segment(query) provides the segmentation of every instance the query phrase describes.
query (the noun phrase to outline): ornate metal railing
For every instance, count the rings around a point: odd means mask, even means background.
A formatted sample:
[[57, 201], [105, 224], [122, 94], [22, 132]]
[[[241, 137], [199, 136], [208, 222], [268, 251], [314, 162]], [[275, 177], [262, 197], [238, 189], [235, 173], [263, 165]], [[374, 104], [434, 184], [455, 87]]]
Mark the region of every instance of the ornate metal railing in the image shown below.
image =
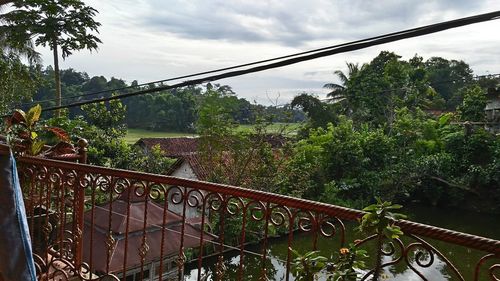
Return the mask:
[[[280, 280], [294, 280], [290, 272], [293, 260], [291, 248], [304, 250], [304, 243], [297, 245], [298, 238], [308, 244], [305, 250], [320, 250], [324, 256], [336, 252], [355, 237], [348, 226], [364, 215], [361, 211], [280, 195], [230, 186], [130, 171], [120, 170], [39, 158], [19, 157], [18, 162], [38, 271], [40, 280], [70, 280], [74, 278], [81, 280], [182, 280], [189, 264], [191, 280], [273, 280], [278, 276], [271, 260], [278, 261], [282, 267]], [[391, 279], [398, 272], [404, 272], [406, 277], [413, 275], [425, 280], [499, 280], [500, 260], [500, 241], [403, 220], [397, 223], [406, 234], [399, 239], [385, 242], [381, 269], [386, 279]], [[464, 253], [474, 259], [464, 266], [457, 266], [457, 261], [466, 257], [452, 255], [440, 249], [441, 244], [457, 245], [465, 249]], [[279, 256], [269, 251], [276, 239], [284, 242], [287, 246]], [[358, 246], [373, 250], [374, 236], [357, 241]], [[374, 270], [365, 270], [362, 280], [371, 280]], [[237, 256], [227, 259], [227, 251], [234, 251]], [[253, 266], [246, 264], [250, 259], [258, 264]], [[436, 269], [443, 277], [435, 278]]]

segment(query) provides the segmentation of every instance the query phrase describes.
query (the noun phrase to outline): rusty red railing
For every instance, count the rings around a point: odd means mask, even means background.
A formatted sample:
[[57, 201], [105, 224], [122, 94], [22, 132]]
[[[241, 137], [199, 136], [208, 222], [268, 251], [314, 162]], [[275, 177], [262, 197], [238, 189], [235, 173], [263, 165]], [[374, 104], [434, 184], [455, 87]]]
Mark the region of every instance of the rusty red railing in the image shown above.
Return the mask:
[[[231, 186], [164, 176], [33, 157], [18, 157], [18, 163], [38, 272], [40, 280], [156, 280], [292, 280], [291, 267], [293, 256], [289, 248], [299, 248], [307, 250], [320, 250], [323, 255], [329, 255], [355, 239], [350, 226], [364, 214], [360, 211], [291, 197]], [[404, 220], [397, 223], [406, 234], [402, 238], [386, 242], [383, 253], [382, 267], [386, 279], [396, 276], [393, 272], [403, 272], [427, 280], [499, 280], [500, 241]], [[457, 265], [457, 260], [463, 259], [440, 249], [442, 243], [463, 247], [473, 261], [467, 263], [465, 268]], [[374, 237], [361, 238], [360, 246], [373, 251]], [[278, 254], [269, 251], [278, 240], [287, 246]], [[361, 271], [362, 280], [371, 280], [374, 270]], [[281, 270], [275, 270], [273, 261], [280, 264]], [[435, 279], [435, 269], [443, 276]], [[6, 153], [5, 148], [0, 148], [0, 153]]]

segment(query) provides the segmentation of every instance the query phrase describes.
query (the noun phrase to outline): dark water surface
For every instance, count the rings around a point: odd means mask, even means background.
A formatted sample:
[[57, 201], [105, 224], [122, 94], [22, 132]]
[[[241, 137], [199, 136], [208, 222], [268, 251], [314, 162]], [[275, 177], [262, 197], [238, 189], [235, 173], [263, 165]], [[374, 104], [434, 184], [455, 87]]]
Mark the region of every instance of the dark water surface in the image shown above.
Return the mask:
[[[443, 210], [439, 208], [415, 205], [405, 207], [402, 212], [408, 215], [409, 220], [500, 240], [500, 216], [476, 213], [460, 210]], [[485, 253], [446, 243], [440, 241], [426, 240], [449, 259], [466, 280], [472, 280], [476, 264]], [[238, 251], [233, 251], [225, 254], [225, 263], [226, 269], [225, 280], [237, 280], [241, 276], [241, 280], [258, 280], [262, 271], [262, 257], [250, 254], [245, 255], [243, 264], [244, 271], [240, 272], [240, 256]], [[410, 254], [408, 258], [409, 262], [415, 269], [429, 280], [443, 281], [460, 280], [450, 267], [438, 256], [424, 252], [420, 259], [421, 266], [415, 262], [415, 254]], [[270, 239], [269, 243], [266, 262], [266, 272], [270, 280], [285, 280], [287, 252], [287, 237]], [[405, 263], [404, 259], [395, 265], [386, 268], [381, 280], [411, 281], [423, 280]], [[313, 242], [313, 235], [305, 233], [295, 233], [292, 248], [302, 253], [310, 250]], [[318, 238], [318, 245], [321, 255], [328, 256], [333, 252], [338, 250], [340, 243], [338, 238]], [[210, 273], [208, 280], [215, 280], [215, 266], [217, 258], [204, 259], [202, 273]], [[346, 222], [346, 240], [351, 241], [361, 237], [354, 229], [358, 224]], [[186, 280], [196, 280], [198, 272], [195, 264], [186, 267]], [[394, 255], [384, 257], [382, 262], [388, 262], [402, 256], [401, 251], [397, 250]], [[262, 254], [262, 245], [255, 245], [245, 248], [249, 251]], [[369, 253], [374, 253], [375, 249], [374, 243], [367, 243], [365, 248]], [[484, 269], [479, 280], [489, 280]], [[408, 239], [403, 239], [405, 246], [416, 241]], [[367, 265], [373, 264], [373, 259], [367, 259]], [[490, 266], [492, 262], [484, 264], [486, 268]], [[317, 280], [325, 280], [324, 275]], [[291, 275], [289, 280], [295, 280]]]

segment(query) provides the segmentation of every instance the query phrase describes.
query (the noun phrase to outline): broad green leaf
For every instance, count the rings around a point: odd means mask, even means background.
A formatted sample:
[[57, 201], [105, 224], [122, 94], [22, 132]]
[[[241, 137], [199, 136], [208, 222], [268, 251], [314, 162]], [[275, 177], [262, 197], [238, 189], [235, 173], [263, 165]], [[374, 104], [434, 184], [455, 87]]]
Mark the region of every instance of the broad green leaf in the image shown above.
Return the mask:
[[377, 205], [370, 205], [364, 208], [363, 207], [363, 211], [375, 211], [377, 209]]
[[34, 141], [31, 146], [31, 152], [30, 150], [31, 155], [38, 155], [41, 151], [45, 143], [42, 141]]
[[30, 126], [35, 124], [35, 123], [39, 121], [41, 115], [42, 109], [42, 108], [39, 104], [31, 108], [30, 109], [27, 114], [26, 116], [27, 122]]
[[391, 209], [400, 209], [404, 206], [398, 204], [394, 204], [394, 205], [389, 206], [386, 208]]

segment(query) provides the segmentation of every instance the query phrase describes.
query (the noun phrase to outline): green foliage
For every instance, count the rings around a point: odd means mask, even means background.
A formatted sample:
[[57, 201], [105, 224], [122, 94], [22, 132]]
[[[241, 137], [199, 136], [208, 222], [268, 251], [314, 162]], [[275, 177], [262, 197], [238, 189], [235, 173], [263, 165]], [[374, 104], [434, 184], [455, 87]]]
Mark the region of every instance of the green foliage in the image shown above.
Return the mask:
[[406, 216], [402, 214], [393, 212], [393, 210], [397, 210], [402, 208], [402, 206], [397, 204], [393, 204], [387, 201], [383, 202], [380, 198], [376, 198], [378, 203], [367, 206], [362, 210], [367, 212], [362, 218], [360, 223], [359, 230], [366, 233], [374, 233], [385, 236], [389, 239], [395, 239], [400, 237], [403, 233], [399, 227], [395, 223], [397, 220], [406, 218]]
[[109, 105], [116, 109], [110, 109], [117, 115], [103, 114], [99, 113], [107, 111], [105, 104], [99, 104], [95, 105], [91, 108], [92, 112], [87, 116], [93, 116], [89, 119], [96, 122], [99, 126], [90, 123], [82, 116], [71, 119], [64, 115], [58, 117], [54, 117], [46, 121], [47, 127], [56, 124], [70, 133], [73, 142], [77, 141], [81, 138], [87, 139], [89, 143], [88, 152], [88, 162], [95, 165], [134, 170], [152, 173], [163, 174], [176, 160], [165, 157], [160, 148], [156, 146], [147, 153], [140, 148], [128, 144], [123, 137], [123, 123], [119, 120], [124, 120], [124, 108], [118, 101]]
[[[198, 121], [196, 126], [200, 139], [199, 153], [202, 164], [208, 172], [207, 180], [215, 182], [274, 192], [280, 188], [287, 171], [284, 167], [286, 156], [289, 151], [284, 143], [283, 131], [286, 127], [276, 133], [276, 127], [271, 135], [268, 130], [271, 123], [271, 118], [257, 116], [252, 131], [236, 131], [237, 123], [233, 118], [233, 111], [238, 109], [233, 105], [237, 104], [232, 93], [228, 93], [226, 88], [208, 88], [203, 95], [198, 109], [199, 115]], [[272, 142], [282, 143], [281, 149], [273, 149]]]
[[[5, 22], [5, 28], [9, 30], [11, 34], [18, 34], [12, 39], [20, 44], [33, 39], [36, 46], [48, 46], [53, 52], [55, 75], [55, 89], [57, 105], [61, 105], [61, 88], [59, 66], [59, 57], [58, 50], [61, 49], [63, 59], [72, 54], [73, 51], [78, 50], [87, 49], [91, 51], [96, 50], [99, 43], [101, 43], [100, 39], [90, 32], [98, 32], [98, 27], [101, 25], [93, 19], [97, 11], [91, 7], [85, 5], [83, 1], [77, 0], [58, 0], [50, 1], [28, 0], [13, 1], [14, 10], [0, 16], [0, 21]], [[61, 114], [58, 110], [56, 115]]]
[[303, 255], [300, 254], [296, 251], [290, 248], [295, 257], [293, 261], [292, 268], [292, 274], [296, 277], [298, 281], [311, 281], [315, 280], [316, 274], [320, 272], [325, 266], [328, 259], [325, 257], [319, 255], [319, 251], [314, 251], [308, 252]]
[[20, 56], [12, 52], [4, 53], [0, 53], [0, 94], [0, 114], [7, 114], [13, 108], [16, 103], [30, 99], [35, 88], [37, 81], [36, 71], [32, 72], [29, 67], [23, 64]]
[[85, 5], [82, 1], [74, 0], [41, 1], [35, 0], [21, 0], [13, 2], [14, 10], [6, 14], [2, 15], [2, 19], [10, 29], [15, 30], [17, 34], [31, 38], [35, 38], [35, 45], [48, 46], [52, 49], [58, 46], [61, 48], [63, 58], [71, 55], [74, 50], [88, 49], [90, 50], [97, 49], [97, 44], [102, 42], [96, 36], [88, 32], [89, 30], [96, 32], [100, 24], [93, 19], [97, 11], [91, 7]]
[[291, 102], [291, 108], [300, 108], [307, 114], [308, 118], [308, 124], [305, 129], [302, 133], [302, 135], [307, 135], [309, 129], [318, 127], [325, 128], [329, 122], [336, 122], [338, 113], [337, 112], [339, 108], [337, 104], [327, 104], [320, 101], [317, 97], [310, 95], [306, 93], [303, 93], [293, 98], [295, 99]]
[[299, 281], [311, 281], [318, 280], [319, 276], [325, 276], [327, 281], [356, 281], [358, 277], [358, 271], [365, 269], [365, 264], [364, 259], [368, 258], [367, 252], [366, 250], [358, 249], [356, 245], [351, 243], [348, 248], [341, 248], [338, 254], [335, 254], [328, 258], [321, 256], [319, 251], [311, 251], [304, 254], [301, 254], [291, 248], [289, 250], [293, 253], [294, 257], [291, 266], [291, 270], [294, 277]]
[[[350, 243], [348, 248], [341, 248], [338, 254], [335, 254], [328, 258], [319, 255], [319, 251], [311, 251], [304, 254], [303, 255], [290, 248], [295, 257], [292, 263], [292, 273], [297, 280], [310, 281], [317, 280], [321, 274], [325, 276], [328, 281], [357, 281], [359, 271], [365, 270], [366, 266], [364, 260], [368, 258], [367, 251], [360, 248], [361, 242]], [[362, 218], [358, 229], [363, 232], [370, 234], [374, 233], [377, 234], [377, 263], [374, 271], [374, 276], [378, 277], [380, 273], [380, 255], [383, 246], [382, 239], [384, 236], [390, 240], [399, 238], [403, 233], [399, 227], [395, 225], [395, 221], [407, 217], [401, 214], [392, 212], [401, 208], [403, 206], [387, 202], [383, 202], [377, 197], [377, 203], [366, 207], [363, 210], [367, 212]]]
[[[382, 52], [369, 63], [361, 65], [348, 64], [349, 73], [336, 72], [343, 84], [327, 84], [332, 91], [329, 96], [343, 96], [333, 105], [341, 105], [341, 110], [325, 102], [301, 95], [296, 98], [307, 101], [308, 107], [316, 109], [316, 115], [308, 113], [309, 121], [308, 133], [295, 145], [293, 157], [286, 168], [295, 172], [283, 190], [293, 194], [298, 194], [310, 199], [359, 208], [380, 195], [385, 200], [399, 201], [415, 200], [434, 205], [455, 206], [478, 209], [490, 212], [499, 212], [497, 197], [491, 191], [500, 189], [494, 169], [499, 161], [495, 150], [500, 142], [499, 136], [471, 123], [459, 121], [484, 121], [484, 110], [487, 99], [484, 90], [475, 85], [470, 68], [464, 62], [434, 58], [425, 61], [417, 55], [408, 61], [401, 60], [395, 53]], [[458, 113], [450, 112], [437, 117], [426, 113], [427, 109], [438, 109], [449, 108], [460, 103]], [[437, 79], [450, 80], [454, 83], [440, 83]], [[493, 81], [487, 83], [483, 81], [485, 85], [492, 85]], [[480, 205], [481, 201], [490, 203]], [[294, 181], [300, 181], [300, 187]]]
[[[364, 260], [368, 257], [368, 251], [360, 249], [356, 245], [351, 243], [348, 248], [341, 248], [339, 252], [335, 262], [327, 267], [327, 270], [332, 273], [329, 280], [334, 281], [354, 281], [358, 280], [358, 272], [366, 267]], [[332, 257], [332, 261], [336, 259]]]
[[106, 103], [102, 102], [98, 103], [89, 104], [82, 106], [82, 110], [84, 111], [85, 117], [89, 123], [93, 125], [102, 130], [105, 134], [103, 137], [109, 140], [118, 138], [122, 138], [125, 136], [127, 128], [125, 122], [126, 106], [124, 106], [120, 100], [112, 100]]
[[40, 125], [39, 123], [42, 111], [42, 108], [39, 104], [29, 109], [26, 113], [19, 109], [15, 110], [11, 117], [8, 118], [6, 128], [7, 140], [14, 152], [15, 152], [21, 155], [28, 155], [32, 156], [40, 154], [46, 143], [42, 138], [41, 135], [44, 131], [51, 133], [61, 141], [68, 141], [69, 137], [67, 133], [60, 128]]
[[461, 120], [466, 121], [472, 121], [481, 122], [485, 121], [485, 112], [484, 110], [486, 106], [487, 102], [485, 91], [478, 86], [467, 89], [464, 94], [463, 102], [457, 109]]
[[[454, 110], [461, 102], [462, 94], [461, 90], [471, 84], [473, 79], [473, 73], [468, 64], [462, 61], [450, 60], [440, 57], [431, 57], [424, 64], [425, 69], [427, 70], [430, 86], [442, 97], [445, 102], [445, 108], [449, 110]], [[445, 82], [447, 81], [453, 81], [451, 82]]]
[[367, 252], [366, 250], [358, 249], [356, 245], [351, 243], [348, 248], [341, 248], [338, 253], [333, 255], [329, 258], [324, 257], [319, 255], [320, 251], [314, 251], [308, 252], [303, 255], [291, 248], [289, 249], [293, 254], [295, 258], [292, 262], [292, 274], [299, 281], [311, 281], [318, 280], [318, 278], [321, 274], [325, 276], [327, 281], [356, 281], [358, 277], [358, 271], [365, 269], [365, 264], [364, 259], [368, 258]]

